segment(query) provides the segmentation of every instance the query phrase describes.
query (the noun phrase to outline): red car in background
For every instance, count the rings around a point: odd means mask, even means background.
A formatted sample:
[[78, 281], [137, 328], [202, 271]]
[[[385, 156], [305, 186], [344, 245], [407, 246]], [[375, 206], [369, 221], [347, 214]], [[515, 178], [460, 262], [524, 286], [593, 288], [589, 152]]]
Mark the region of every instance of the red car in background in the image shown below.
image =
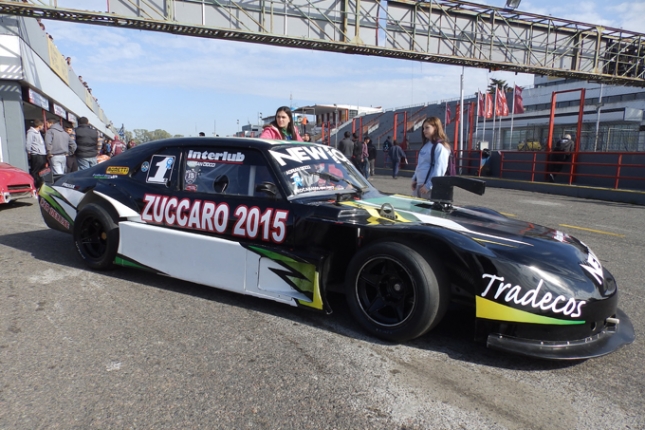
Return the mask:
[[7, 163], [0, 162], [0, 204], [9, 203], [17, 199], [32, 198], [37, 198], [37, 191], [32, 176], [28, 173]]

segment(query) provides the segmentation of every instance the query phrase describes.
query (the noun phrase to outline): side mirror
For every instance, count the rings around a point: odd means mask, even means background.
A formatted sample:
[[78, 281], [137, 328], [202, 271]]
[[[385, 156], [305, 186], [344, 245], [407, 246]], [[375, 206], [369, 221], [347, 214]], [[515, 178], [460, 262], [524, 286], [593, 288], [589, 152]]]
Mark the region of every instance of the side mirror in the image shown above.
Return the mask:
[[256, 184], [255, 191], [258, 192], [262, 192], [274, 197], [278, 194], [277, 186], [274, 183], [270, 182], [263, 182], [257, 185]]
[[229, 179], [226, 175], [222, 175], [217, 177], [214, 182], [213, 185], [214, 192], [219, 193], [224, 193], [228, 187], [229, 183]]

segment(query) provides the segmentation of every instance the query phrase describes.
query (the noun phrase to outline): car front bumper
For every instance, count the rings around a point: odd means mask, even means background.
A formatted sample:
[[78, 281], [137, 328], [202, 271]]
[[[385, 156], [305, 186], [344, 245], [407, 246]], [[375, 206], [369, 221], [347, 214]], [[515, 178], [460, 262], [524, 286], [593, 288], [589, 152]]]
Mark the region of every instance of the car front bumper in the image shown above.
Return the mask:
[[619, 323], [607, 322], [604, 329], [592, 336], [583, 339], [567, 341], [543, 341], [519, 338], [496, 333], [490, 334], [487, 339], [487, 347], [526, 356], [552, 360], [582, 360], [602, 356], [610, 353], [625, 345], [632, 343], [635, 338], [635, 333], [632, 323], [625, 313], [618, 309], [615, 316]]

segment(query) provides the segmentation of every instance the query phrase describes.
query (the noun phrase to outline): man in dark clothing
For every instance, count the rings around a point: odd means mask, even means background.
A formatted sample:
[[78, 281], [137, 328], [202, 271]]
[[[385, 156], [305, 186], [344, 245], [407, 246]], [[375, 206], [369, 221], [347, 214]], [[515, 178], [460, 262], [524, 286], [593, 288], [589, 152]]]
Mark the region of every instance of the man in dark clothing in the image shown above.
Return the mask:
[[85, 117], [81, 117], [79, 120], [79, 126], [75, 129], [77, 147], [76, 154], [79, 170], [85, 170], [97, 164], [98, 144], [98, 132], [89, 126], [89, 120]]
[[369, 165], [369, 175], [372, 176], [375, 174], [375, 162], [377, 155], [377, 149], [373, 142], [372, 142], [371, 138], [367, 138], [368, 159]]
[[353, 133], [352, 135], [353, 147], [352, 162], [357, 169], [361, 172], [363, 171], [364, 163], [364, 159], [362, 153], [363, 151], [362, 142], [359, 141], [357, 133]]
[[350, 139], [351, 134], [348, 130], [344, 134], [344, 139], [339, 142], [338, 147], [339, 151], [344, 154], [347, 159], [351, 161], [352, 159], [354, 148], [354, 142]]
[[387, 136], [383, 146], [383, 150], [384, 152], [388, 152], [392, 145], [391, 138], [391, 136]]
[[390, 148], [392, 147], [391, 136], [387, 136], [387, 137], [383, 145], [383, 150], [385, 154], [385, 158], [384, 167], [387, 167], [387, 160], [388, 162]]
[[574, 143], [571, 138], [571, 134], [565, 134], [556, 144], [551, 155], [551, 161], [554, 161], [550, 166], [551, 173], [549, 175], [550, 182], [556, 182], [554, 173], [558, 173], [562, 171], [564, 164], [570, 161], [572, 157], [572, 153], [574, 149]]
[[396, 140], [394, 140], [393, 144], [389, 151], [389, 154], [393, 164], [392, 177], [397, 180], [400, 167], [401, 160], [407, 161], [405, 152], [401, 148], [398, 144]]

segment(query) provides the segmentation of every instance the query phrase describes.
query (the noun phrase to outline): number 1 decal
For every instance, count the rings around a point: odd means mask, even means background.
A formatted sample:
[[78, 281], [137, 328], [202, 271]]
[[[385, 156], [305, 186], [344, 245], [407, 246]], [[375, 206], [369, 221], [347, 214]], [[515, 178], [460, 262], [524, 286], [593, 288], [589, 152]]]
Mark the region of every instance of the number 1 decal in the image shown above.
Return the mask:
[[161, 183], [166, 184], [170, 180], [175, 162], [175, 156], [153, 155], [150, 165], [150, 169], [146, 181], [149, 183]]

